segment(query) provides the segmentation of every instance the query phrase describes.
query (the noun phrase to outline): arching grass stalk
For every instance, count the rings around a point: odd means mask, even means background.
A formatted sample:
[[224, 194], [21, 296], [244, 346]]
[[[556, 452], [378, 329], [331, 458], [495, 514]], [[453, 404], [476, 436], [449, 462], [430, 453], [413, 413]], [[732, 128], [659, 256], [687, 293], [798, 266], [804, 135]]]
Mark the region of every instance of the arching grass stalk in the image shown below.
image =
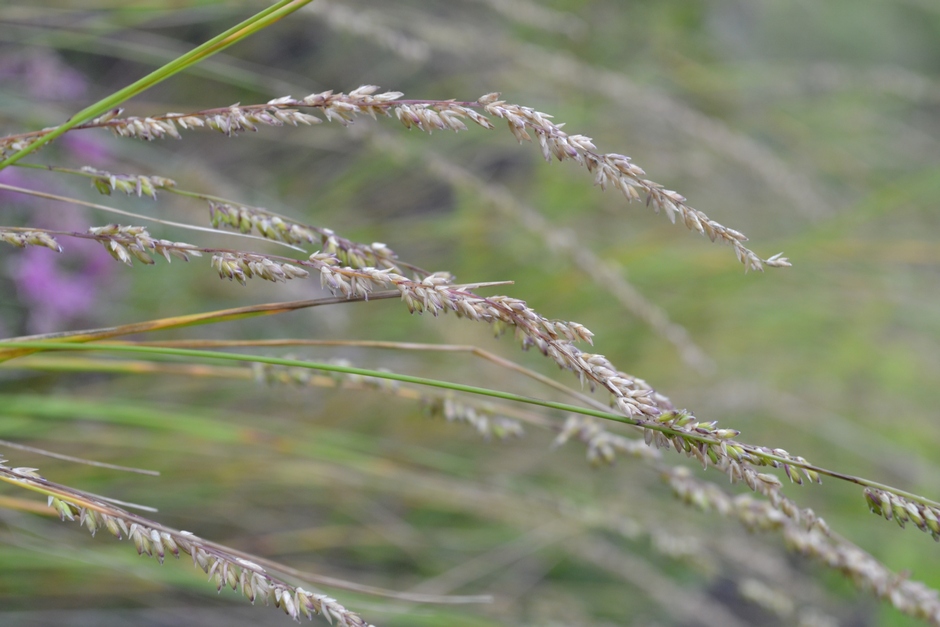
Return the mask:
[[[20, 339], [29, 341], [50, 340], [77, 342], [86, 342], [151, 331], [173, 329], [245, 319], [259, 316], [272, 315], [318, 306], [359, 302], [364, 298], [355, 296], [348, 298], [334, 296], [308, 300], [280, 302], [234, 308], [165, 318], [104, 328], [21, 337]], [[0, 362], [33, 353], [33, 349], [17, 349], [9, 342], [0, 340]], [[392, 290], [381, 292], [373, 292], [368, 296], [372, 300], [400, 298], [400, 292]]]
[[[31, 468], [11, 468], [0, 459], [0, 481], [47, 496], [50, 506], [64, 520], [77, 521], [94, 535], [97, 531], [105, 529], [119, 539], [127, 538], [133, 542], [139, 554], [154, 557], [162, 564], [168, 555], [178, 559], [183, 554], [191, 556], [195, 566], [207, 573], [220, 592], [225, 586], [241, 593], [253, 603], [258, 599], [265, 604], [272, 603], [297, 621], [302, 616], [320, 615], [332, 624], [337, 623], [346, 627], [373, 627], [357, 614], [347, 609], [331, 597], [309, 591], [289, 583], [279, 575], [268, 571], [282, 571], [280, 564], [199, 537], [189, 532], [173, 529], [122, 509], [95, 495], [47, 480]], [[468, 596], [412, 595], [326, 577], [325, 585], [350, 588], [364, 593], [417, 602], [486, 603], [493, 601], [491, 596], [485, 595]], [[307, 574], [288, 567], [283, 569], [302, 576]]]
[[235, 26], [124, 88], [77, 112], [66, 122], [38, 138], [0, 162], [0, 170], [16, 162], [75, 127], [107, 113], [122, 103], [163, 81], [259, 31], [313, 1], [311, 0], [282, 0]]
[[[378, 86], [363, 85], [347, 94], [328, 91], [309, 95], [299, 100], [289, 96], [272, 99], [263, 104], [235, 105], [186, 113], [165, 113], [144, 118], [107, 115], [76, 128], [108, 127], [119, 136], [150, 140], [180, 136], [179, 129], [213, 129], [232, 137], [260, 126], [309, 125], [321, 123], [323, 119], [300, 111], [305, 108], [319, 110], [327, 119], [348, 126], [360, 115], [395, 117], [407, 129], [418, 129], [430, 134], [437, 130], [466, 131], [469, 123], [487, 129], [495, 128], [492, 118], [508, 122], [508, 129], [518, 141], [537, 141], [546, 161], [575, 161], [593, 175], [596, 185], [602, 189], [617, 188], [629, 202], [644, 200], [657, 213], [663, 212], [672, 223], [679, 221], [692, 231], [730, 245], [746, 270], [762, 270], [766, 267], [790, 267], [790, 261], [780, 253], [763, 259], [742, 244], [748, 239], [744, 234], [720, 224], [687, 204], [684, 196], [645, 178], [645, 171], [621, 153], [600, 153], [591, 138], [562, 130], [564, 125], [550, 121], [553, 116], [530, 107], [504, 102], [496, 92], [486, 94], [474, 101], [411, 99], [401, 100], [402, 92], [392, 91], [376, 94]], [[13, 147], [45, 131], [40, 131], [5, 137], [4, 142]]]
[[[99, 351], [135, 353], [202, 359], [215, 359], [259, 363], [295, 368], [303, 368], [393, 380], [417, 385], [421, 385], [535, 405], [564, 412], [580, 414], [622, 423], [648, 430], [657, 431], [669, 437], [678, 437], [699, 442], [707, 446], [722, 446], [722, 438], [701, 434], [691, 433], [687, 430], [674, 428], [667, 423], [641, 419], [558, 402], [524, 396], [504, 391], [404, 374], [339, 365], [273, 357], [212, 351], [119, 344], [76, 344], [57, 342], [3, 342], [4, 347], [30, 349], [41, 351], [60, 350]], [[752, 456], [762, 459], [770, 465], [778, 464], [796, 467], [820, 475], [824, 475], [896, 495], [929, 508], [940, 508], [940, 503], [915, 494], [867, 479], [827, 469], [788, 457], [781, 456], [757, 446], [736, 443]]]
[[[81, 176], [90, 179], [99, 192], [110, 196], [113, 191], [121, 191], [129, 195], [148, 196], [156, 200], [158, 191], [202, 201], [208, 204], [212, 228], [172, 222], [129, 212], [96, 203], [0, 184], [0, 189], [71, 203], [134, 218], [197, 231], [229, 233], [284, 245], [299, 251], [305, 251], [299, 246], [317, 242], [331, 252], [342, 253], [341, 260], [348, 264], [351, 252], [363, 258], [367, 265], [374, 265], [379, 262], [372, 247], [340, 238], [330, 229], [301, 223], [289, 216], [227, 198], [179, 188], [173, 179], [157, 176], [114, 174], [88, 167], [80, 169], [18, 163], [16, 167]], [[381, 261], [390, 261], [393, 257], [395, 266], [426, 277], [431, 272], [392, 256], [382, 257]], [[261, 235], [250, 235], [255, 230]], [[5, 226], [5, 230], [16, 230]]]

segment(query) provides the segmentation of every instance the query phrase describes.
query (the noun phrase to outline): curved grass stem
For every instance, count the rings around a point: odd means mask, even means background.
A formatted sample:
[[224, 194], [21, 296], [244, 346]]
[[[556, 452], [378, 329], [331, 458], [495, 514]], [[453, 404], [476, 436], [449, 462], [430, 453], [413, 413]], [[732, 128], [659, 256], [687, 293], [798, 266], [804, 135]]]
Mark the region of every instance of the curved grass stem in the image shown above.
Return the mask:
[[[605, 420], [618, 422], [661, 433], [669, 437], [678, 437], [699, 442], [708, 446], [721, 446], [722, 439], [712, 436], [692, 433], [666, 424], [568, 404], [524, 396], [504, 391], [422, 377], [334, 364], [243, 354], [225, 353], [214, 351], [117, 344], [78, 344], [58, 342], [11, 342], [3, 342], [5, 347], [43, 351], [101, 351], [145, 354], [202, 359], [213, 359], [268, 364], [287, 367], [309, 369], [378, 378], [484, 396], [534, 405], [566, 412], [586, 415]], [[931, 508], [940, 508], [940, 503], [922, 496], [867, 479], [831, 470], [765, 450], [761, 447], [737, 443], [746, 452], [771, 464], [776, 463], [790, 466], [890, 493]]]
[[122, 89], [77, 112], [66, 122], [43, 134], [26, 146], [0, 162], [0, 170], [20, 160], [73, 128], [108, 112], [127, 100], [180, 72], [219, 52], [310, 3], [313, 0], [282, 0], [251, 17]]

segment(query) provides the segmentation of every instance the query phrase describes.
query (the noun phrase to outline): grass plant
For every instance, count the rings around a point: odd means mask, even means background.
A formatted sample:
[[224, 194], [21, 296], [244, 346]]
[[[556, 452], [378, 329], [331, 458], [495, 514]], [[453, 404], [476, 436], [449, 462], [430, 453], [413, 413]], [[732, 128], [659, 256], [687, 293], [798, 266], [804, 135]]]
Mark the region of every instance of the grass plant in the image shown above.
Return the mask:
[[[0, 542], [29, 549], [31, 522], [54, 516], [113, 536], [158, 561], [186, 556], [218, 592], [229, 587], [253, 604], [273, 605], [295, 620], [307, 618], [343, 625], [704, 624], [840, 625], [878, 598], [888, 618], [940, 624], [940, 577], [922, 548], [887, 551], [898, 532], [856, 515], [862, 507], [890, 521], [940, 541], [940, 484], [909, 473], [901, 483], [870, 464], [879, 451], [821, 445], [822, 426], [802, 442], [784, 418], [776, 432], [747, 417], [694, 406], [696, 385], [713, 392], [736, 358], [748, 365], [776, 359], [747, 338], [794, 333], [789, 318], [822, 319], [826, 301], [792, 301], [802, 254], [812, 262], [841, 254], [826, 218], [843, 219], [809, 174], [729, 123], [592, 63], [590, 51], [568, 53], [541, 42], [561, 37], [586, 46], [587, 20], [525, 0], [477, 2], [508, 25], [509, 36], [494, 35], [480, 22], [469, 39], [442, 12], [417, 21], [421, 7], [350, 9], [334, 3], [281, 0], [122, 86], [118, 85], [54, 126], [11, 117], [0, 140], [0, 190], [10, 205], [0, 239], [19, 296], [5, 305], [22, 314], [0, 341], [0, 480]], [[798, 210], [800, 228], [762, 228], [759, 215], [738, 215], [761, 233], [754, 246], [741, 231], [714, 220], [620, 152], [605, 152], [573, 128], [601, 125], [567, 99], [560, 102], [570, 126], [549, 115], [553, 81], [667, 119], [734, 165]], [[462, 63], [507, 49], [527, 72], [536, 72], [535, 107], [493, 91], [472, 100], [460, 83], [397, 78], [434, 96], [414, 99], [370, 84], [380, 72], [359, 71], [358, 87], [318, 87], [304, 97], [270, 92], [264, 71], [216, 53], [257, 42], [281, 88], [296, 76], [273, 33], [286, 32], [312, 46], [308, 33], [277, 30], [316, 17], [335, 32], [420, 65], [451, 49]], [[911, 390], [916, 360], [902, 350], [874, 359], [849, 338], [838, 346], [829, 373], [858, 377], [864, 410], [871, 377]], [[885, 428], [881, 408], [828, 436], [839, 443], [897, 436], [915, 461], [936, 443], [929, 419], [892, 416], [901, 426]], [[780, 359], [779, 370], [809, 397], [825, 390], [825, 366], [813, 363], [815, 344], [837, 331], [826, 328]], [[617, 235], [630, 205], [645, 207], [733, 252], [746, 273], [728, 273], [735, 261], [651, 223]], [[19, 15], [1, 10], [21, 41], [82, 10]], [[935, 166], [927, 166], [905, 186], [888, 181], [881, 193], [919, 203], [936, 186]], [[88, 282], [57, 283], [37, 273], [73, 250]], [[2, 598], [29, 621], [29, 598], [49, 594], [43, 574]], [[166, 85], [198, 75], [223, 87], [203, 92], [189, 84], [192, 106], [159, 106], [181, 96]], [[190, 26], [232, 17], [224, 3], [207, 3], [208, 18], [194, 5], [173, 14]], [[104, 33], [148, 26], [149, 14], [111, 8]], [[103, 607], [121, 583], [107, 582], [84, 603], [56, 602], [67, 613]], [[937, 263], [928, 247], [886, 238], [906, 263]], [[197, 585], [177, 584], [156, 591], [196, 610]], [[434, 185], [447, 191], [423, 215], [413, 195]], [[314, 85], [337, 79], [338, 62], [305, 70]], [[87, 546], [42, 524], [34, 531], [66, 546]], [[512, 141], [535, 146], [550, 166], [532, 165]], [[0, 581], [32, 568], [20, 557], [0, 567]], [[103, 569], [121, 573], [125, 563], [105, 548]], [[166, 491], [128, 487], [128, 480], [166, 483]], [[588, 465], [567, 454], [569, 441], [582, 444]], [[494, 74], [491, 89], [513, 92], [514, 82]], [[597, 317], [605, 330], [596, 334], [577, 321]], [[677, 307], [666, 284], [689, 290]], [[307, 553], [322, 553], [325, 572], [310, 566]], [[96, 47], [63, 37], [60, 50]], [[709, 342], [708, 326], [736, 331]], [[627, 281], [624, 266], [639, 269], [640, 282]], [[362, 214], [341, 208], [364, 197]], [[783, 241], [795, 252], [764, 254]], [[180, 46], [156, 37], [161, 54]], [[803, 385], [805, 363], [820, 375]], [[234, 93], [248, 104], [214, 102]], [[223, 597], [216, 622], [229, 622]], [[615, 365], [633, 360], [637, 374]]]

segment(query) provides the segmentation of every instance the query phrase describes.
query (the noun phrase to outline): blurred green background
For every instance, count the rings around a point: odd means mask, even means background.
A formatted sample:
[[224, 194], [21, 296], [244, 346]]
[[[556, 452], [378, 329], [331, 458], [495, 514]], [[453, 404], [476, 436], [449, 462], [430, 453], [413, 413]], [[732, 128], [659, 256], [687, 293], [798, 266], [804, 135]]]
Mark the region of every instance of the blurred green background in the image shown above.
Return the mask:
[[[95, 130], [77, 131], [32, 157], [30, 162], [171, 177], [182, 187], [256, 204], [363, 242], [382, 241], [417, 266], [454, 272], [460, 281], [516, 281], [501, 289], [549, 317], [579, 321], [595, 332], [595, 349], [705, 419], [742, 430], [743, 441], [785, 449], [822, 465], [938, 498], [940, 375], [940, 4], [919, 0], [830, 2], [437, 0], [388, 2], [317, 2], [306, 9], [126, 104], [129, 115], [180, 112], [374, 84], [418, 98], [473, 100], [488, 92], [554, 115], [567, 131], [592, 136], [600, 151], [626, 153], [656, 181], [681, 193], [712, 218], [747, 234], [762, 257], [784, 250], [794, 267], [744, 275], [732, 252], [593, 185], [590, 175], [574, 164], [545, 164], [536, 146], [520, 145], [502, 128], [427, 136], [390, 120], [359, 119], [352, 127], [267, 128], [232, 139], [206, 131], [147, 144]], [[469, 427], [427, 419], [417, 404], [373, 392], [348, 392], [166, 375], [57, 374], [0, 370], [0, 437], [89, 458], [161, 470], [160, 478], [136, 476], [4, 450], [14, 466], [38, 466], [49, 480], [159, 508], [158, 521], [307, 570], [400, 590], [497, 595], [488, 606], [416, 606], [332, 590], [333, 596], [377, 625], [708, 625], [711, 611], [728, 612], [744, 624], [916, 625], [813, 563], [786, 554], [778, 537], [745, 534], [738, 524], [684, 508], [647, 466], [624, 458], [612, 468], [591, 469], [578, 442], [551, 451], [552, 433], [529, 429], [524, 438], [487, 443]], [[196, 1], [8, 2], [0, 5], [0, 133], [9, 134], [53, 125], [262, 8], [265, 3]], [[290, 619], [214, 589], [189, 565], [138, 559], [130, 545], [11, 508], [0, 511], [0, 625], [281, 625]], [[63, 241], [67, 253], [0, 248], [0, 337], [130, 322], [319, 294], [314, 280], [283, 285], [219, 282], [205, 260], [128, 269], [83, 242]], [[474, 344], [576, 385], [544, 359], [461, 319], [409, 316], [395, 300], [328, 308], [162, 334], [169, 338], [340, 338]], [[821, 486], [786, 489], [788, 494], [895, 570], [940, 588], [936, 544], [915, 529], [903, 530], [869, 514], [860, 490], [831, 480]], [[545, 396], [546, 391], [468, 356], [344, 349], [271, 350], [321, 361], [341, 357], [356, 364]], [[0, 180], [179, 221], [207, 224], [205, 205], [183, 198], [101, 198], [85, 179], [10, 167]], [[2, 223], [79, 230], [115, 220], [74, 207], [4, 193]], [[680, 348], [622, 303], [591, 262], [603, 262], [687, 334]], [[515, 204], [496, 206], [479, 187], [452, 184], [433, 165], [447, 162], [511, 193]], [[154, 236], [224, 246], [234, 240], [152, 226]], [[775, 591], [794, 605], [775, 614], [753, 600], [755, 585]], [[532, 209], [545, 218], [556, 244], [532, 230]]]

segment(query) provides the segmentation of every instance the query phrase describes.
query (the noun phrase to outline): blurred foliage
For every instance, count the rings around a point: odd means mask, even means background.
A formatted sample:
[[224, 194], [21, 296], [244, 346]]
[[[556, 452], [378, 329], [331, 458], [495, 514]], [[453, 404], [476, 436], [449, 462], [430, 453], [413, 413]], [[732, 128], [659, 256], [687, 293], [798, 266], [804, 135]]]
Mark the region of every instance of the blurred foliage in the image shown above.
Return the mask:
[[[475, 99], [488, 91], [554, 115], [571, 132], [589, 134], [602, 151], [629, 154], [653, 179], [689, 197], [691, 205], [745, 234], [763, 257], [784, 250], [795, 267], [745, 275], [731, 253], [618, 196], [593, 189], [589, 174], [570, 164], [547, 164], [501, 129], [454, 134], [407, 132], [392, 120], [262, 130], [231, 139], [207, 131], [147, 144], [92, 130], [75, 132], [31, 159], [35, 162], [171, 177], [183, 187], [257, 204], [364, 242], [384, 241], [408, 261], [470, 281], [514, 280], [505, 290], [550, 317], [579, 321], [594, 331], [597, 350], [704, 418], [743, 430], [742, 440], [786, 449], [820, 464], [936, 497], [940, 355], [940, 159], [940, 9], [932, 2], [781, 2], [438, 0], [317, 3], [127, 104], [129, 115], [182, 111], [375, 84], [417, 98]], [[157, 508], [160, 522], [307, 570], [396, 589], [497, 595], [493, 606], [415, 606], [336, 591], [330, 593], [378, 625], [698, 625], [682, 608], [705, 599], [751, 624], [790, 624], [742, 597], [739, 582], [752, 577], [847, 626], [915, 624], [815, 565], [787, 554], [774, 536], [745, 536], [738, 525], [682, 507], [651, 471], [630, 460], [593, 471], [576, 442], [551, 452], [549, 435], [532, 430], [521, 440], [485, 442], [468, 427], [427, 420], [416, 404], [379, 394], [291, 388], [165, 375], [48, 374], [0, 370], [0, 437], [69, 454], [159, 470], [160, 478], [141, 477], [8, 451], [17, 466], [39, 466], [46, 478]], [[257, 11], [259, 2], [59, 1], [0, 5], [0, 133], [48, 127]], [[130, 546], [31, 514], [0, 508], [0, 622], [4, 625], [275, 625], [289, 620], [208, 586], [190, 565], [137, 560]], [[247, 304], [311, 297], [313, 283], [241, 286], [218, 280], [205, 262], [126, 268], [75, 241], [66, 252], [0, 249], [0, 337], [123, 323]], [[461, 320], [408, 317], [394, 300], [345, 305], [163, 334], [161, 338], [349, 338], [476, 344], [552, 375], [550, 363]], [[436, 154], [502, 186], [608, 262], [688, 333], [715, 363], [707, 374], [688, 367], [673, 346], [613, 300], [608, 290], [472, 190], [453, 187], [425, 166]], [[940, 588], [935, 546], [926, 535], [871, 517], [859, 489], [829, 480], [823, 486], [788, 489], [790, 494], [889, 566]], [[539, 395], [545, 392], [464, 355], [297, 348], [293, 353]], [[164, 194], [159, 201], [100, 197], [85, 179], [9, 168], [0, 179], [178, 221], [207, 223], [203, 204]], [[3, 194], [3, 224], [76, 228], [113, 221], [72, 206]], [[53, 275], [59, 298], [29, 289], [34, 271]], [[656, 542], [692, 543], [686, 560], [667, 557]], [[565, 515], [569, 510], [638, 527], [632, 531]], [[154, 236], [186, 241], [189, 233], [153, 227]]]

